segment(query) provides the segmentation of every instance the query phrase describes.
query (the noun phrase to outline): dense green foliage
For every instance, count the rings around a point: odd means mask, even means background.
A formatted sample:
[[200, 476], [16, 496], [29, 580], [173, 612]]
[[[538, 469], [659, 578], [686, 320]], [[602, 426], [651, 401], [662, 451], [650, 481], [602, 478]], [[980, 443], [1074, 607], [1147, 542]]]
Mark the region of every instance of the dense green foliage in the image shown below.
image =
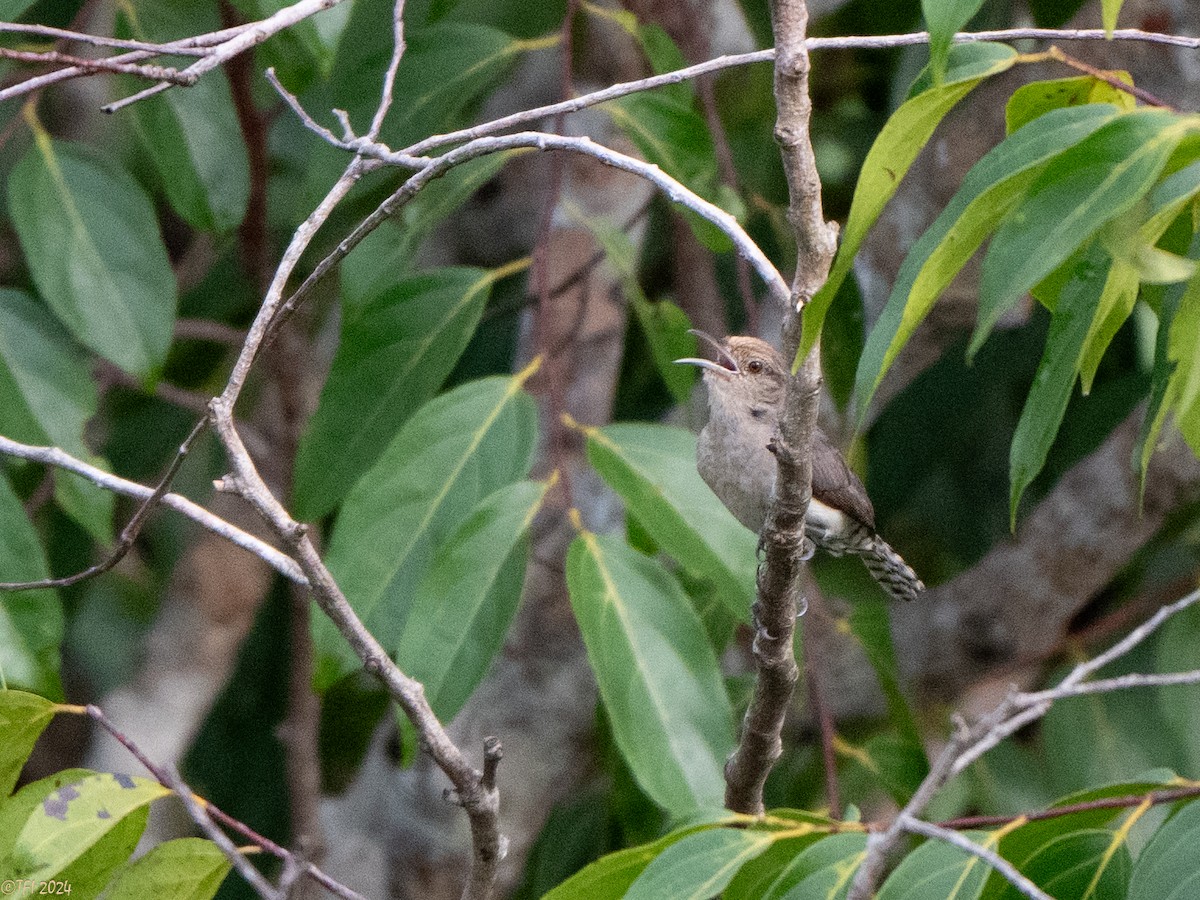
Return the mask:
[[[931, 768], [922, 740], [942, 717], [914, 708], [903, 685], [882, 596], [856, 565], [822, 559], [814, 568], [822, 589], [850, 604], [835, 626], [865, 652], [887, 708], [878, 720], [837, 723], [842, 810], [826, 808], [817, 750], [790, 745], [768, 786], [769, 814], [754, 821], [722, 811], [725, 758], [734, 746], [747, 686], [721, 665], [751, 621], [757, 545], [697, 476], [692, 432], [654, 420], [693, 394], [695, 373], [670, 361], [696, 352], [685, 313], [664, 282], [665, 228], [635, 245], [623, 223], [579, 214], [623, 291], [630, 326], [616, 404], [626, 421], [600, 426], [552, 422], [532, 383], [553, 347], [517, 363], [527, 246], [498, 261], [480, 246], [445, 261], [461, 208], [521, 154], [502, 146], [426, 185], [321, 281], [291, 324], [304, 348], [285, 359], [309, 370], [337, 334], [315, 411], [269, 447], [283, 504], [322, 533], [327, 565], [357, 614], [446, 722], [462, 710], [499, 658], [520, 603], [535, 524], [564, 478], [538, 447], [554, 427], [582, 445], [591, 469], [623, 504], [625, 529], [599, 535], [571, 508], [574, 539], [559, 563], [599, 695], [599, 743], [612, 790], [553, 810], [518, 891], [555, 900], [844, 897], [867, 846], [859, 809], [907, 803]], [[952, 45], [951, 34], [994, 6], [975, 0], [887, 4], [902, 27], [930, 22], [929, 62], [891, 110], [877, 99], [915, 67], [889, 50], [823, 84], [814, 128], [831, 214], [846, 218], [831, 278], [805, 311], [805, 348], [822, 339], [827, 380], [848, 419], [863, 423], [884, 377], [952, 281], [984, 245], [977, 326], [905, 392], [861, 443], [881, 521], [912, 542], [931, 584], [963, 571], [1141, 400], [1147, 406], [1134, 460], [1144, 479], [1157, 445], [1175, 429], [1200, 456], [1200, 114], [1138, 105], [1117, 76], [1038, 80], [1009, 95], [1005, 137], [981, 157], [906, 256], [879, 319], [865, 335], [852, 275], [855, 256], [943, 119], [981, 84], [1046, 58], [996, 43]], [[15, 444], [57, 447], [79, 461], [151, 485], [231, 369], [230, 343], [188, 330], [198, 320], [238, 336], [253, 318], [281, 251], [353, 156], [306, 129], [257, 74], [269, 64], [315, 119], [341, 108], [361, 134], [373, 117], [392, 50], [391, 0], [357, 0], [298, 23], [255, 49], [251, 76], [219, 69], [121, 111], [106, 125], [54, 89], [0, 105], [3, 226], [13, 248], [0, 275], [0, 582], [68, 575], [106, 556], [135, 505], [87, 479], [22, 458]], [[21, 783], [22, 770], [51, 720], [125, 682], [190, 534], [164, 509], [137, 541], [139, 563], [76, 585], [0, 594], [0, 879], [72, 884], [72, 897], [214, 896], [230, 863], [208, 840], [173, 839], [130, 863], [151, 805], [171, 792], [157, 781], [70, 768]], [[1000, 855], [1055, 898], [1160, 898], [1200, 877], [1200, 804], [1188, 794], [1200, 776], [1200, 690], [1160, 687], [1059, 702], [1031, 740], [1006, 740], [941, 791], [929, 817], [1010, 816], [1004, 822], [964, 823], [961, 835]], [[691, 192], [729, 212], [784, 271], [794, 257], [776, 148], [768, 67], [725, 69], [712, 92], [720, 142], [693, 81], [626, 96], [598, 107], [639, 154]], [[446, 153], [431, 137], [476, 122], [519, 64], [560, 44], [562, 3], [408, 2], [404, 53], [379, 141], [416, 156]], [[248, 788], [211, 760], [234, 746], [271, 746], [285, 689], [280, 652], [279, 602], [269, 601], [183, 771], [201, 794], [245, 799], [231, 814], [280, 827], [288, 801], [278, 772]], [[329, 784], [352, 778], [383, 704], [359, 679], [362, 661], [314, 605], [312, 681], [340, 735], [323, 757]], [[942, 841], [924, 840], [886, 877], [879, 898], [1009, 898], [1017, 889], [980, 858]], [[125, 0], [114, 33], [143, 41], [168, 41], [271, 15], [277, 0]], [[1186, 514], [1137, 560], [1113, 596], [1131, 598], [1195, 576], [1195, 542]], [[329, 218], [296, 271], [302, 281], [408, 174], [387, 168], [366, 174]], [[1104, 674], [1200, 669], [1200, 614], [1193, 606]], [[575, 30], [616, 30], [656, 73], [682, 68], [685, 57], [661, 26], [582, 4]], [[680, 221], [714, 257], [733, 331], [742, 326], [732, 236], [692, 209]], [[219, 444], [208, 436], [185, 462], [174, 489], [195, 498], [227, 470]], [[3, 18], [64, 25], [81, 3], [0, 1]], [[879, 4], [856, 0], [819, 28], [855, 26]], [[1038, 303], [1023, 329], [997, 327], [1030, 294]], [[1035, 3], [1039, 20], [1059, 24], [1078, 3]], [[101, 76], [114, 99], [145, 87], [130, 77]], [[747, 1], [746, 19], [762, 44], [766, 4]], [[250, 395], [284, 380], [260, 361]], [[661, 197], [646, 214], [653, 225], [670, 221]], [[405, 750], [420, 747], [408, 721], [400, 727]], [[19, 62], [5, 60], [5, 85], [20, 78]], [[1103, 4], [1110, 29], [1120, 3]]]

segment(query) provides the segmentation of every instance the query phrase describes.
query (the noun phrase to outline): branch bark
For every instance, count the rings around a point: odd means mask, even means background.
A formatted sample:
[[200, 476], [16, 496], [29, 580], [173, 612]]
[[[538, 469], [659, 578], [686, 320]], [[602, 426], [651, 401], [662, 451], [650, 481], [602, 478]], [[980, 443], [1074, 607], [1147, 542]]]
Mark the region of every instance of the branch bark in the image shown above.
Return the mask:
[[[782, 752], [781, 731], [798, 676], [793, 643], [798, 612], [802, 612], [798, 586], [804, 558], [804, 520], [811, 494], [811, 456], [821, 380], [818, 350], [814, 350], [788, 382], [778, 434], [770, 446], [778, 464], [776, 491], [760, 540], [764, 551], [754, 609], [756, 628], [754, 651], [759, 673], [742, 728], [740, 743], [726, 765], [726, 806], [735, 811], [758, 815], [764, 811], [762, 796], [766, 778]], [[805, 0], [775, 0], [770, 7], [776, 43], [775, 92], [778, 114], [775, 135], [780, 147], [790, 195], [788, 214], [797, 245], [797, 267], [783, 329], [784, 358], [794, 358], [802, 333], [801, 311], [827, 277], [836, 248], [836, 229], [825, 220], [810, 133], [811, 103], [808, 86], [809, 58], [805, 41], [808, 16]]]

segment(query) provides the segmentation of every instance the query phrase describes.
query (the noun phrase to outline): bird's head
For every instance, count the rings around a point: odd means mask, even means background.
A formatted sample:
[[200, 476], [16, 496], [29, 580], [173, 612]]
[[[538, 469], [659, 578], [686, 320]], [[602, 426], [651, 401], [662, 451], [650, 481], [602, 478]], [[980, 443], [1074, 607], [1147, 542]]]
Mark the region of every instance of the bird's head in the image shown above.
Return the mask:
[[694, 329], [690, 331], [714, 349], [717, 359], [687, 358], [675, 360], [676, 363], [695, 365], [704, 369], [704, 380], [710, 395], [710, 403], [714, 405], [731, 403], [747, 407], [751, 414], [761, 418], [767, 411], [773, 413], [782, 399], [788, 369], [783, 357], [767, 342], [751, 336], [732, 336], [721, 342], [704, 332]]

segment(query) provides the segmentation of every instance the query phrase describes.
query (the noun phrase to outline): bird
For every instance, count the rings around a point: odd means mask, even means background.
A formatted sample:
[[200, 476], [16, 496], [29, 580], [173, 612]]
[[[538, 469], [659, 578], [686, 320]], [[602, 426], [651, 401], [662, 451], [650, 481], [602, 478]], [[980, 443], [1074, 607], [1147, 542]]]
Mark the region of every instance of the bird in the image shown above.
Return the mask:
[[[768, 445], [775, 436], [789, 370], [781, 354], [767, 342], [752, 336], [733, 336], [722, 342], [699, 330], [690, 331], [715, 349], [717, 360], [687, 357], [674, 362], [701, 367], [711, 412], [697, 443], [697, 466], [700, 476], [732, 514], [747, 528], [760, 534], [775, 487], [777, 463]], [[817, 428], [814, 434], [812, 454], [812, 495], [806, 516], [806, 536], [819, 548], [835, 556], [850, 554], [860, 557], [875, 580], [893, 599], [915, 600], [926, 587], [914, 571], [876, 531], [874, 508], [862, 483], [824, 432]]]

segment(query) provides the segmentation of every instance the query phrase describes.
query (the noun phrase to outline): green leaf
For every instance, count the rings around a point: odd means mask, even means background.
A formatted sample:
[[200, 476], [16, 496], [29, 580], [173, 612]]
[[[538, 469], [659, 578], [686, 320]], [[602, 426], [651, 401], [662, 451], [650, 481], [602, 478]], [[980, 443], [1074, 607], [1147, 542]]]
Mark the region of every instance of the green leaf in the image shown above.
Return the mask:
[[406, 420], [439, 390], [473, 335], [494, 283], [493, 274], [474, 268], [450, 268], [406, 277], [365, 305], [357, 315], [347, 315], [337, 353], [319, 403], [301, 443], [297, 457], [295, 499], [298, 516], [312, 520], [328, 514], [372, 465]]
[[413, 273], [420, 244], [429, 234], [493, 177], [518, 151], [511, 151], [488, 155], [456, 167], [425, 187], [394, 216], [386, 220], [365, 238], [341, 264], [340, 273], [344, 314], [348, 317], [359, 312], [367, 302], [394, 289]]
[[972, 18], [982, 5], [983, 0], [921, 0], [922, 13], [929, 29], [930, 65], [932, 77], [935, 84], [941, 83], [945, 72], [954, 35]]
[[[250, 178], [248, 157], [226, 75], [221, 69], [208, 73], [186, 90], [172, 90], [134, 104], [134, 121], [148, 148], [172, 208], [195, 229], [226, 232], [240, 224], [248, 203]], [[221, 23], [215, 5], [186, 0], [140, 0], [123, 6], [119, 32], [139, 39], [157, 42], [219, 30]], [[128, 78], [126, 85], [139, 89], [143, 84]]]
[[1190, 126], [1189, 121], [1159, 109], [1144, 109], [1120, 116], [1054, 159], [1034, 182], [1022, 203], [1008, 212], [991, 242], [982, 267], [979, 320], [967, 351], [973, 357], [1000, 317], [1022, 297], [1063, 263], [1106, 223], [1132, 208], [1150, 190], [1170, 155]]
[[956, 195], [908, 253], [883, 312], [868, 339], [859, 364], [856, 382], [859, 413], [864, 416], [874, 393], [893, 361], [940, 295], [997, 224], [1003, 214], [1018, 202], [1048, 161], [1091, 134], [1118, 114], [1114, 107], [1098, 104], [1049, 112], [1020, 129], [987, 154], [969, 171]]
[[[1110, 105], [1122, 112], [1129, 112], [1136, 108], [1136, 100], [1129, 92], [1118, 89], [1108, 82], [1094, 76], [1086, 75], [1078, 77], [1033, 82], [1019, 87], [1012, 95], [1006, 105], [1006, 131], [1011, 135], [1029, 123], [1054, 110], [1096, 104]], [[1132, 78], [1125, 72], [1110, 73], [1132, 86]]]
[[866, 854], [866, 834], [854, 832], [831, 835], [804, 850], [788, 868], [786, 880], [779, 883], [789, 885], [782, 893], [777, 887], [762, 900], [808, 900], [819, 897], [823, 900], [840, 900], [846, 896], [855, 872]]
[[[413, 591], [432, 562], [434, 551], [488, 494], [527, 475], [532, 463], [537, 421], [536, 404], [520, 387], [536, 368], [536, 363], [514, 378], [494, 377], [468, 383], [428, 403], [407, 421], [373, 466], [352, 489], [344, 503], [331, 538], [327, 564], [360, 617], [384, 647], [394, 647], [404, 627]], [[313, 631], [319, 657], [316, 684], [323, 690], [360, 664], [331, 623], [316, 611]]]
[[680, 587], [656, 562], [632, 550], [620, 538], [581, 531], [567, 554], [567, 581], [571, 602], [612, 728], [616, 743], [639, 784], [651, 798], [677, 817], [703, 807], [720, 807], [724, 795], [723, 763], [734, 742], [732, 714], [714, 653], [698, 617]]
[[[55, 880], [71, 885], [70, 897], [90, 898], [98, 896], [118, 869], [129, 859], [142, 835], [148, 818], [148, 808], [142, 807], [125, 816], [71, 863], [55, 875]], [[0, 879], [15, 875], [12, 851], [19, 834], [26, 823], [40, 808], [47, 796], [69, 785], [75, 784], [97, 774], [87, 769], [67, 769], [23, 787], [12, 797], [0, 803]]]
[[1200, 802], [1194, 801], [1184, 806], [1155, 833], [1134, 864], [1129, 884], [1128, 900], [1182, 900], [1195, 896], [1200, 889], [1200, 869], [1196, 864], [1196, 848], [1200, 843]]
[[[775, 895], [791, 886], [795, 880], [789, 880], [790, 865], [802, 851], [828, 835], [833, 830], [832, 826], [797, 837], [779, 838], [764, 852], [741, 867], [722, 895], [723, 900], [756, 900]], [[777, 816], [779, 811], [771, 811], [770, 816]]]
[[69, 330], [82, 343], [134, 375], [147, 378], [160, 369], [171, 341], [176, 303], [176, 286], [151, 202], [129, 174], [79, 146], [51, 140], [38, 129], [35, 144], [13, 171], [8, 182], [9, 210], [38, 291]]
[[231, 864], [223, 852], [211, 841], [198, 838], [180, 838], [159, 844], [120, 873], [106, 893], [106, 900], [143, 900], [150, 897], [167, 898], [174, 900], [211, 900], [230, 870]]
[[517, 609], [525, 574], [528, 530], [552, 482], [521, 481], [490, 494], [446, 542], [438, 547], [427, 573], [416, 589], [395, 658], [401, 669], [424, 684], [426, 696], [438, 718], [447, 723], [456, 714], [486, 674], [502, 645]]
[[[1143, 492], [1149, 463], [1168, 413], [1177, 407], [1185, 386], [1194, 386], [1200, 392], [1200, 367], [1197, 363], [1197, 337], [1200, 333], [1200, 276], [1194, 276], [1188, 283], [1172, 285], [1165, 294], [1160, 312], [1150, 397], [1134, 457], [1139, 466]], [[1200, 233], [1193, 237], [1188, 253], [1189, 259], [1200, 260]]]
[[[91, 454], [84, 442], [84, 431], [89, 419], [96, 413], [98, 400], [95, 386], [75, 344], [44, 307], [23, 293], [0, 288], [0, 434], [25, 443], [57, 446], [79, 459], [103, 466], [103, 461]], [[55, 477], [55, 495], [61, 507], [100, 543], [112, 541], [113, 495], [90, 483], [59, 471]]]
[[14, 690], [1, 690], [0, 695], [0, 801], [9, 796], [39, 736], [52, 719], [56, 708], [54, 703], [35, 694]]
[[1102, 0], [1102, 10], [1103, 26], [1106, 32], [1106, 36], [1111, 39], [1112, 33], [1116, 26], [1119, 12], [1123, 4], [1124, 0]]
[[712, 582], [722, 603], [741, 621], [749, 621], [749, 610], [755, 596], [756, 536], [738, 522], [701, 479], [695, 467], [696, 437], [686, 430], [659, 425], [624, 423], [598, 428], [580, 426], [586, 436], [588, 459], [599, 475], [624, 501], [627, 511], [664, 551], [673, 557], [694, 577]]
[[126, 817], [157, 799], [169, 795], [171, 791], [152, 780], [124, 775], [100, 773], [61, 787], [49, 794], [35, 809], [19, 833], [10, 858], [3, 868], [21, 878], [37, 881], [55, 877], [106, 835]]
[[15, 21], [28, 9], [33, 6], [36, 0], [0, 0], [0, 19], [7, 21]]
[[[18, 687], [53, 698], [61, 698], [62, 691], [59, 675], [59, 647], [63, 638], [63, 618], [61, 602], [56, 591], [47, 589], [0, 593], [0, 687]], [[48, 574], [44, 555], [37, 535], [4, 477], [0, 474], [0, 581], [20, 582], [44, 579]]]
[[609, 854], [590, 864], [544, 895], [543, 900], [619, 900], [648, 865], [668, 848], [685, 837], [713, 826], [706, 824], [689, 826], [672, 832], [653, 842]]
[[928, 89], [906, 101], [889, 119], [877, 137], [863, 164], [838, 252], [827, 280], [805, 309], [804, 336], [796, 359], [803, 360], [818, 338], [827, 311], [847, 275], [860, 246], [915, 158], [949, 110], [985, 78], [1007, 70], [1016, 62], [1017, 52], [1004, 45], [980, 43], [951, 47], [950, 66], [943, 84]]
[[1108, 276], [1105, 281], [1087, 334], [1084, 339], [1083, 350], [1079, 363], [1079, 371], [1082, 393], [1086, 395], [1090, 393], [1097, 370], [1104, 353], [1119, 330], [1132, 312], [1136, 303], [1139, 286], [1139, 273], [1135, 268], [1119, 258], [1114, 257]]
[[[1066, 410], [1084, 355], [1087, 337], [1098, 314], [1096, 300], [1114, 272], [1111, 261], [1099, 247], [1093, 246], [1077, 266], [1071, 281], [1065, 287], [1054, 312], [1044, 352], [1015, 432], [1010, 452], [1010, 524], [1014, 529], [1021, 496], [1042, 468]], [[1115, 277], [1123, 277], [1118, 270]]]
[[[878, 900], [924, 900], [928, 898], [952, 898], [956, 900], [973, 900], [979, 896], [991, 869], [983, 860], [943, 841], [929, 840], [907, 855], [881, 887], [877, 896]], [[973, 842], [986, 846], [991, 842], [990, 836], [981, 832], [963, 832]]]
[[773, 832], [747, 829], [716, 828], [691, 835], [670, 846], [641, 873], [625, 895], [626, 900], [706, 900], [719, 894], [729, 883], [742, 865], [767, 850], [775, 840]]
[[[1131, 857], [1122, 832], [1095, 829], [1062, 833], [1054, 836], [1021, 862], [1021, 872], [1052, 897], [1070, 900], [1125, 900], [1131, 865]], [[1025, 895], [1007, 882], [998, 897], [1004, 900], [1018, 900]]]
[[[1200, 633], [1200, 607], [1192, 606], [1174, 615], [1163, 625], [1155, 649], [1155, 672], [1176, 672], [1200, 669], [1200, 647], [1195, 636]], [[1200, 771], [1200, 746], [1193, 737], [1200, 732], [1200, 692], [1184, 687], [1163, 686], [1154, 689], [1158, 705], [1164, 718], [1170, 725], [1187, 757], [1187, 764], [1183, 771], [1191, 772]]]

